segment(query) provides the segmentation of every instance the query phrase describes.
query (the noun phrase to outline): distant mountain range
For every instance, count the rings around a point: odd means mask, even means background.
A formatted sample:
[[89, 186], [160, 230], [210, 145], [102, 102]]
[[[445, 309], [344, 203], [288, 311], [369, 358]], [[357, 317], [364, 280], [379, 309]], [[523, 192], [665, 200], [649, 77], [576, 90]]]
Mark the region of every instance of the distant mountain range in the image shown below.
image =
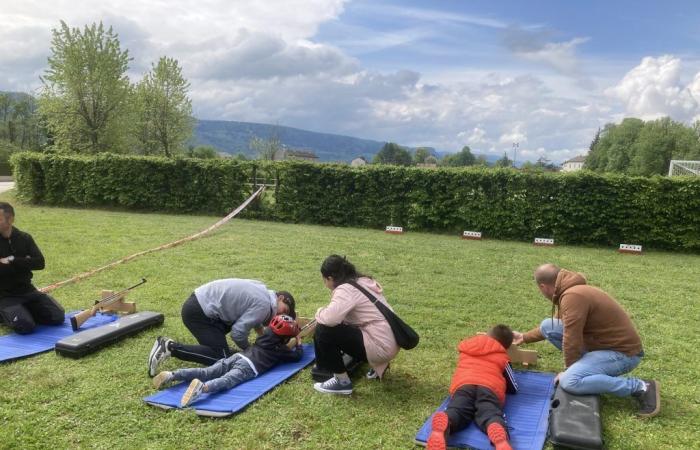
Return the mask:
[[369, 160], [381, 149], [385, 142], [364, 139], [334, 134], [315, 132], [284, 126], [246, 122], [228, 121], [200, 120], [196, 123], [193, 141], [195, 145], [210, 145], [222, 151], [233, 155], [241, 153], [251, 158], [255, 157], [254, 150], [249, 147], [250, 140], [256, 137], [264, 139], [277, 138], [290, 149], [311, 151], [317, 155], [320, 161], [337, 161], [348, 162], [355, 158], [362, 156]]

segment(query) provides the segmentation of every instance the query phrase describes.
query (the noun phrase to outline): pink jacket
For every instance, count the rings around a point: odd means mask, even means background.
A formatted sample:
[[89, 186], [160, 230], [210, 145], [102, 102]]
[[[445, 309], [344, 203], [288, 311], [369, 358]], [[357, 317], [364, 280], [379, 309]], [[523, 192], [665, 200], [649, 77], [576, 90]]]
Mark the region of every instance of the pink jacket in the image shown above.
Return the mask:
[[[399, 349], [389, 324], [375, 305], [361, 292], [349, 284], [344, 284], [334, 289], [331, 294], [331, 301], [327, 306], [319, 308], [315, 316], [318, 323], [328, 326], [335, 326], [341, 323], [357, 327], [361, 330], [369, 364], [381, 377], [391, 359], [395, 357]], [[358, 282], [379, 300], [391, 308], [382, 294], [382, 287], [374, 280], [366, 277], [358, 278]]]

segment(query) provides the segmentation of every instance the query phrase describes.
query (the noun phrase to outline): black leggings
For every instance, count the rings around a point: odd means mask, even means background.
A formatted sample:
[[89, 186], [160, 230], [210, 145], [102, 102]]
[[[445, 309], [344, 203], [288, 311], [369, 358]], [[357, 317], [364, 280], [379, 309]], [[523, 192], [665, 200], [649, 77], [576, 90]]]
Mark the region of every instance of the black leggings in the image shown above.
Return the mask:
[[220, 320], [210, 318], [205, 315], [194, 293], [184, 303], [181, 312], [183, 323], [197, 340], [200, 345], [189, 345], [176, 342], [172, 344], [170, 348], [172, 356], [182, 360], [211, 365], [221, 359], [229, 356], [233, 353], [227, 342], [227, 334], [231, 327]]
[[341, 351], [351, 356], [357, 361], [367, 362], [367, 358], [362, 333], [359, 328], [353, 326], [341, 324], [331, 327], [319, 324], [315, 328], [314, 342], [316, 361], [317, 367], [335, 373], [343, 373], [347, 371], [343, 362]]
[[0, 298], [0, 321], [18, 333], [23, 334], [31, 333], [37, 324], [46, 325], [59, 325], [64, 323], [65, 317], [64, 309], [50, 296], [37, 290], [21, 295], [13, 295]]
[[450, 429], [450, 433], [456, 432], [465, 428], [469, 425], [471, 421], [474, 421], [478, 428], [485, 432], [489, 424], [496, 422], [506, 427], [506, 425], [501, 403], [497, 396], [489, 389], [485, 387], [473, 385], [465, 385], [457, 389], [451, 398], [445, 411], [449, 419]]

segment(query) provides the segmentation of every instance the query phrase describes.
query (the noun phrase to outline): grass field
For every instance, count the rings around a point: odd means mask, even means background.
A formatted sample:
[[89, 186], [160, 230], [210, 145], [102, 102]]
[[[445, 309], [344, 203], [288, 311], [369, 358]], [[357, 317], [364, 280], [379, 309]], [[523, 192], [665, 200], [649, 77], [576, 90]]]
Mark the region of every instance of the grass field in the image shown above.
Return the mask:
[[[491, 241], [462, 241], [454, 236], [413, 233], [397, 236], [371, 230], [235, 220], [210, 236], [163, 252], [151, 254], [52, 293], [70, 311], [88, 306], [101, 289], [120, 289], [135, 283], [143, 276], [149, 281], [131, 294], [139, 309], [161, 311], [166, 315], [166, 323], [77, 361], [48, 353], [0, 366], [0, 448], [242, 448], [411, 449], [416, 430], [445, 396], [456, 358], [455, 346], [461, 339], [500, 321], [525, 332], [549, 314], [550, 306], [532, 282], [532, 269], [548, 261], [587, 274], [590, 283], [604, 288], [624, 305], [641, 331], [647, 356], [634, 373], [661, 381], [662, 415], [650, 420], [638, 420], [632, 400], [604, 397], [602, 413], [606, 441], [610, 449], [698, 448], [700, 437], [700, 395], [697, 378], [700, 355], [700, 256], [657, 252], [637, 256], [617, 254], [612, 248], [536, 247], [526, 243]], [[180, 306], [196, 286], [217, 278], [236, 277], [261, 279], [271, 288], [290, 290], [296, 297], [300, 314], [309, 316], [329, 299], [329, 292], [322, 284], [318, 267], [325, 256], [332, 253], [347, 255], [359, 268], [379, 280], [396, 311], [422, 334], [419, 348], [400, 353], [384, 383], [357, 379], [352, 398], [334, 398], [314, 392], [308, 368], [258, 401], [241, 414], [227, 419], [202, 419], [190, 411], [165, 411], [144, 405], [141, 398], [154, 392], [146, 372], [146, 358], [155, 337], [161, 334], [184, 340], [191, 340], [179, 317]], [[47, 269], [35, 273], [36, 286], [43, 286], [124, 256], [199, 231], [217, 218], [41, 207], [20, 203], [8, 192], [0, 198], [14, 203], [17, 212], [16, 227], [31, 232], [47, 258]], [[541, 343], [528, 346], [540, 350], [541, 362], [537, 370], [559, 371], [563, 359], [552, 347]], [[170, 360], [166, 367], [184, 367], [186, 363]]]

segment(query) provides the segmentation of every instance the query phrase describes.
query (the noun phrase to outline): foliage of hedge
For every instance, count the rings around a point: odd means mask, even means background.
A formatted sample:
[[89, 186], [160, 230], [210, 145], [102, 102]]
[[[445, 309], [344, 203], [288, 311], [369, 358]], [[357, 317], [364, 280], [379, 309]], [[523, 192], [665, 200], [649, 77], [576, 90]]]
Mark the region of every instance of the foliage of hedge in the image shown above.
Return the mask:
[[219, 160], [171, 159], [112, 155], [91, 157], [62, 156], [22, 153], [12, 158], [19, 194], [26, 200], [57, 205], [115, 206], [168, 211], [224, 213], [239, 204], [251, 191], [250, 181], [255, 177], [278, 181], [277, 189], [268, 191], [265, 201], [257, 203], [246, 213], [247, 217], [328, 225], [380, 228], [390, 224], [402, 226], [409, 231], [417, 230], [459, 233], [464, 230], [480, 231], [488, 238], [531, 241], [536, 237], [553, 237], [557, 243], [617, 245], [621, 243], [641, 244], [646, 247], [700, 251], [700, 178], [631, 177], [580, 172], [567, 174], [529, 173], [505, 169], [426, 169], [390, 166], [368, 166], [357, 168], [341, 165]]

